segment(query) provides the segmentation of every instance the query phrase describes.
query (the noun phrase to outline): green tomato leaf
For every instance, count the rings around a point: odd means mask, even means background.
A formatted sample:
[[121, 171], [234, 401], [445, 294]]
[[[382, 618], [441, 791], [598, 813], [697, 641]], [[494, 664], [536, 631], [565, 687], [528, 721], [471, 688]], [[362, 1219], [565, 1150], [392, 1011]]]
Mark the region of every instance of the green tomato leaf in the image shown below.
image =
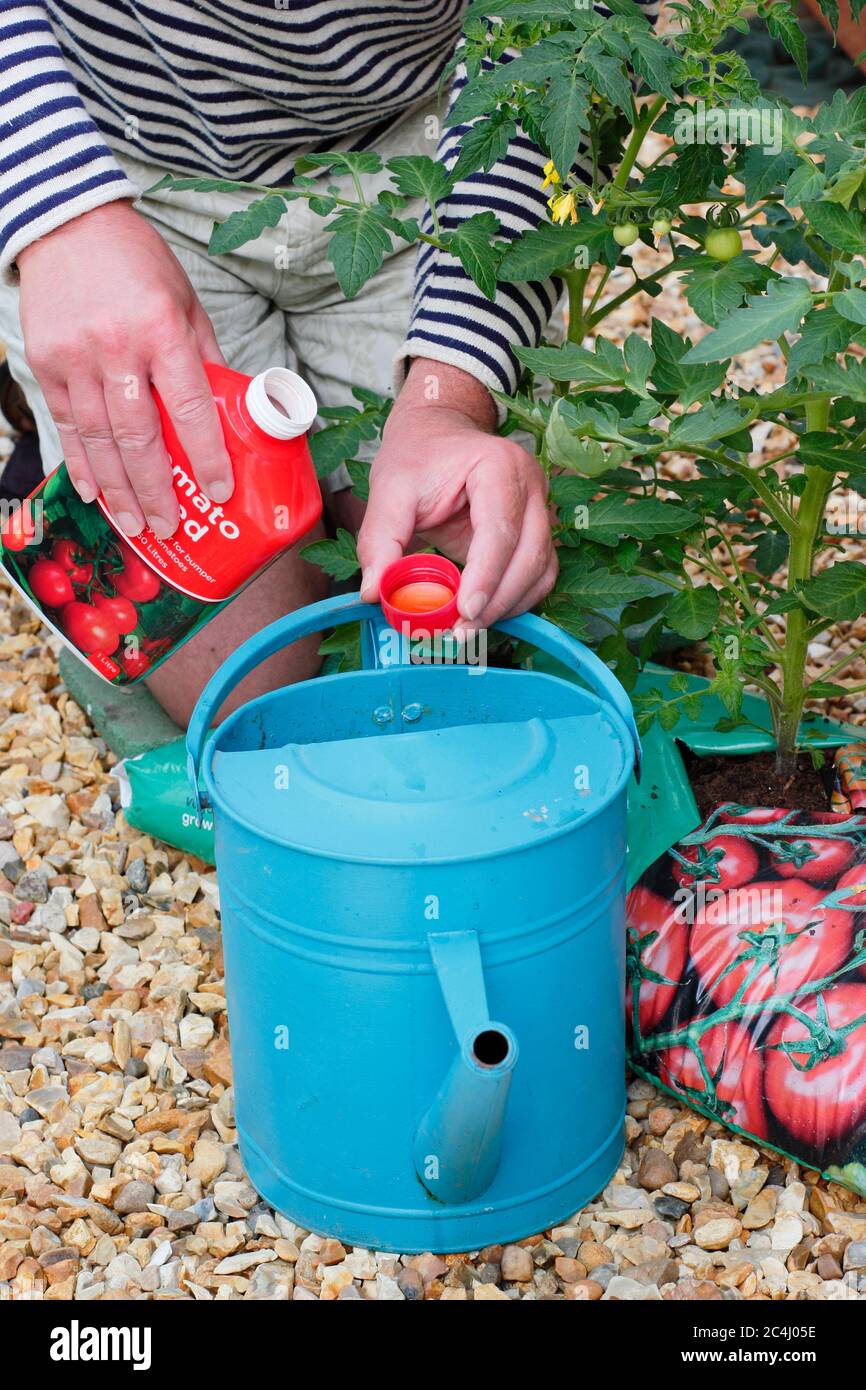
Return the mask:
[[823, 361], [848, 347], [852, 336], [850, 320], [843, 317], [834, 306], [811, 310], [802, 323], [800, 336], [790, 349], [789, 360], [789, 370], [792, 375], [801, 372], [807, 367]]
[[699, 522], [699, 516], [676, 503], [664, 502], [654, 498], [632, 498], [622, 494], [609, 494], [588, 504], [586, 524], [579, 528], [583, 536], [606, 546], [613, 546], [623, 537], [633, 537], [639, 540], [648, 540], [663, 535], [681, 535]]
[[472, 125], [461, 139], [460, 154], [451, 174], [452, 183], [456, 183], [480, 169], [488, 171], [505, 156], [510, 141], [517, 129], [516, 121], [510, 111], [504, 108]]
[[781, 185], [786, 183], [789, 177], [800, 163], [797, 153], [790, 149], [783, 149], [778, 152], [771, 152], [759, 145], [751, 145], [746, 148], [743, 163], [743, 170], [746, 198], [750, 205], [756, 204]]
[[599, 568], [568, 575], [564, 585], [558, 588], [559, 596], [567, 596], [576, 604], [583, 608], [600, 609], [615, 607], [655, 593], [655, 585], [652, 580]]
[[856, 255], [862, 253], [866, 242], [866, 223], [861, 215], [845, 208], [838, 203], [823, 201], [807, 201], [802, 204], [803, 213], [814, 231], [832, 247]]
[[360, 567], [353, 536], [344, 529], [338, 529], [336, 540], [321, 540], [305, 546], [300, 553], [303, 559], [316, 565], [333, 578], [341, 581], [350, 578]]
[[781, 278], [769, 282], [765, 293], [748, 297], [748, 307], [736, 309], [684, 356], [683, 362], [699, 364], [718, 361], [746, 351], [763, 341], [780, 337], [784, 332], [796, 330], [812, 304], [809, 286], [801, 279]]
[[[375, 438], [378, 432], [376, 423], [366, 414], [357, 413], [333, 426], [314, 432], [309, 439], [310, 449], [317, 476], [321, 478], [330, 474], [341, 465], [353, 459], [361, 442]], [[319, 414], [325, 414], [324, 408]]]
[[442, 163], [428, 156], [416, 155], [414, 156], [398, 156], [388, 161], [387, 168], [393, 174], [395, 186], [400, 194], [405, 197], [422, 197], [432, 206], [448, 195], [452, 188], [452, 181]]
[[615, 347], [619, 360], [617, 364], [599, 354], [574, 343], [567, 343], [560, 348], [547, 347], [533, 348], [515, 346], [514, 351], [519, 361], [532, 370], [555, 381], [572, 382], [579, 385], [620, 385], [625, 383], [626, 368], [624, 360]]
[[624, 361], [627, 370], [625, 385], [639, 395], [648, 397], [647, 382], [653, 371], [655, 361], [653, 349], [644, 337], [633, 332], [626, 339], [623, 348]]
[[500, 227], [494, 212], [486, 211], [475, 215], [458, 225], [449, 236], [448, 245], [450, 253], [458, 258], [463, 268], [486, 297], [492, 301], [496, 298], [497, 270], [500, 254], [499, 249], [490, 243]]
[[[773, 37], [777, 38], [796, 63], [802, 82], [806, 83], [808, 75], [808, 59], [806, 38], [794, 9], [786, 0], [778, 0], [763, 12], [768, 31]], [[750, 202], [757, 201], [748, 194]]]
[[807, 607], [821, 616], [837, 621], [853, 621], [861, 616], [866, 609], [866, 565], [855, 561], [840, 561], [804, 584], [799, 592]]
[[380, 206], [343, 208], [334, 218], [331, 224], [332, 235], [329, 242], [327, 255], [333, 266], [340, 286], [347, 299], [353, 299], [364, 285], [378, 270], [392, 245], [384, 211]]
[[718, 593], [712, 586], [707, 585], [699, 588], [689, 587], [681, 590], [667, 606], [665, 613], [666, 625], [690, 642], [700, 640], [709, 634], [717, 624], [720, 610], [720, 602]]
[[[541, 123], [541, 132], [560, 178], [566, 179], [572, 168], [579, 149], [583, 133], [588, 127], [588, 113], [590, 90], [583, 75], [575, 67], [565, 75], [556, 75], [551, 81]], [[587, 76], [592, 77], [592, 71], [587, 66]]]
[[652, 379], [658, 392], [676, 397], [685, 409], [699, 400], [704, 400], [725, 380], [725, 366], [721, 364], [709, 364], [703, 367], [680, 368], [680, 361], [691, 346], [691, 341], [675, 331], [658, 318], [654, 318], [651, 323], [652, 345], [655, 357]]
[[327, 168], [338, 173], [361, 175], [365, 173], [372, 174], [380, 172], [383, 166], [380, 156], [373, 151], [327, 151], [301, 156], [295, 162], [295, 172], [301, 176], [315, 169]]
[[683, 276], [683, 286], [688, 303], [705, 323], [715, 326], [729, 313], [743, 304], [747, 291], [763, 289], [770, 279], [775, 278], [774, 272], [747, 254], [743, 253], [722, 264], [702, 254]]
[[269, 194], [256, 200], [244, 209], [232, 213], [222, 222], [215, 223], [212, 231], [207, 253], [214, 256], [230, 252], [250, 241], [257, 239], [266, 228], [276, 227], [287, 208], [287, 200], [283, 195]]
[[856, 402], [866, 402], [866, 365], [861, 361], [848, 358], [844, 366], [836, 362], [828, 361], [805, 367], [803, 375], [820, 392], [826, 391], [835, 396], [849, 397]]
[[833, 297], [832, 306], [843, 318], [861, 326], [866, 326], [866, 292], [858, 288], [851, 288], [837, 293]]
[[666, 447], [677, 449], [692, 449], [701, 445], [708, 445], [740, 429], [746, 417], [738, 403], [731, 400], [711, 400], [697, 411], [680, 416], [672, 422], [667, 436]]

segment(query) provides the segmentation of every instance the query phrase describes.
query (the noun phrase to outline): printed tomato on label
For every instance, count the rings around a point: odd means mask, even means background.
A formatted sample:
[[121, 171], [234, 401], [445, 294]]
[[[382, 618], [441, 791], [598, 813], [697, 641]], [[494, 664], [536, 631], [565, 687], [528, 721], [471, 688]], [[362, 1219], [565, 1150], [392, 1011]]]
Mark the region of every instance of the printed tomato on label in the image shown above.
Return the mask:
[[92, 603], [108, 617], [121, 634], [129, 633], [138, 625], [138, 613], [133, 603], [128, 599], [121, 596], [110, 596], [97, 592], [93, 597]]
[[753, 971], [754, 975], [741, 997], [746, 1002], [759, 1002], [778, 992], [791, 992], [837, 969], [852, 950], [853, 916], [843, 910], [821, 907], [825, 892], [797, 878], [755, 882], [708, 900], [699, 912], [691, 933], [690, 951], [703, 988], [720, 1008], [730, 1001]]
[[845, 871], [834, 885], [834, 891], [845, 889], [861, 889], [862, 891], [851, 893], [844, 901], [850, 906], [866, 908], [866, 864], [862, 863], [853, 866]]
[[91, 604], [79, 601], [72, 601], [64, 607], [61, 614], [61, 623], [63, 630], [73, 644], [86, 654], [100, 653], [108, 655], [115, 651], [120, 641], [120, 634], [116, 627], [105, 614]]
[[152, 601], [158, 594], [161, 587], [161, 581], [154, 571], [125, 543], [121, 543], [121, 550], [123, 558], [123, 565], [121, 569], [112, 572], [111, 579], [117, 593], [137, 604]]
[[784, 809], [747, 807], [731, 804], [719, 814], [719, 823], [730, 824], [763, 825], [783, 820], [790, 812]]
[[56, 561], [45, 558], [38, 558], [27, 573], [27, 581], [32, 592], [40, 604], [47, 608], [62, 608], [74, 598], [72, 582], [67, 574]]
[[[676, 993], [685, 971], [687, 957], [688, 931], [686, 925], [677, 915], [677, 906], [669, 903], [648, 889], [638, 886], [629, 893], [627, 899], [627, 920], [629, 972], [642, 970], [663, 978], [641, 980], [639, 995], [639, 1016], [641, 1033], [645, 1036], [653, 1030], [665, 1013]], [[632, 1024], [632, 989], [629, 981], [626, 994], [628, 1027]]]
[[73, 585], [83, 587], [90, 583], [93, 575], [93, 565], [90, 553], [82, 548], [76, 541], [64, 538], [54, 542], [51, 549], [52, 558], [56, 561], [68, 576]]
[[[763, 1064], [761, 1054], [747, 1029], [735, 1021], [712, 1025], [701, 1037], [699, 1043], [707, 1069], [714, 1082], [717, 1101], [722, 1102], [715, 1111], [724, 1122], [735, 1125], [759, 1138], [766, 1138], [768, 1133], [763, 1096]], [[675, 1091], [706, 1093], [707, 1087], [698, 1058], [692, 1048], [684, 1046], [667, 1049], [659, 1058], [659, 1079]]]
[[675, 860], [672, 867], [674, 878], [684, 887], [692, 887], [700, 883], [722, 889], [734, 888], [750, 882], [757, 872], [759, 861], [758, 853], [749, 840], [722, 835], [698, 845], [677, 848], [676, 853], [696, 867], [691, 872]]
[[27, 500], [15, 509], [3, 528], [0, 538], [5, 549], [11, 552], [16, 552], [22, 550], [36, 538], [36, 524], [32, 508]]
[[[788, 1014], [781, 1015], [770, 1030], [764, 1043], [766, 1095], [770, 1110], [795, 1138], [819, 1149], [842, 1138], [866, 1118], [866, 984], [839, 984], [817, 996], [797, 1002], [798, 1011], [814, 1021], [814, 1027]], [[780, 1049], [781, 1044], [803, 1044], [789, 1052]]]
[[124, 651], [120, 657], [122, 667], [126, 675], [131, 679], [137, 678], [149, 670], [151, 665], [150, 657], [142, 651]]
[[814, 883], [833, 883], [850, 864], [855, 852], [853, 842], [842, 839], [827, 839], [815, 837], [801, 839], [793, 838], [779, 841], [771, 852], [771, 862], [776, 872], [783, 877], [794, 877]]

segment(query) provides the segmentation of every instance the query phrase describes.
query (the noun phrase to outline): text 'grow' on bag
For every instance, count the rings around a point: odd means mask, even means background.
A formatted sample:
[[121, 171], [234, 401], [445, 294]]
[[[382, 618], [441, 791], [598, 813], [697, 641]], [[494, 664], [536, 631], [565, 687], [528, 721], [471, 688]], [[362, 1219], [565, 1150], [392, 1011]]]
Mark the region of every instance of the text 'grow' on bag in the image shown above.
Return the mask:
[[[626, 785], [639, 747], [628, 698], [600, 659], [550, 624], [527, 616], [500, 624], [504, 632], [548, 649], [585, 679], [590, 690], [548, 675], [462, 665], [382, 664], [382, 637], [397, 639], [378, 610], [353, 596], [327, 600], [272, 625], [240, 648], [207, 684], [188, 733], [191, 779], [197, 787], [200, 765], [214, 817], [226, 957], [228, 1005], [240, 1146], [248, 1174], [267, 1200], [305, 1226], [366, 1246], [412, 1251], [472, 1249], [548, 1227], [591, 1199], [613, 1172], [623, 1150], [624, 1062], [623, 1030]], [[205, 747], [207, 728], [228, 693], [249, 670], [291, 641], [339, 623], [361, 620], [368, 669], [308, 681], [272, 692], [233, 712]]]

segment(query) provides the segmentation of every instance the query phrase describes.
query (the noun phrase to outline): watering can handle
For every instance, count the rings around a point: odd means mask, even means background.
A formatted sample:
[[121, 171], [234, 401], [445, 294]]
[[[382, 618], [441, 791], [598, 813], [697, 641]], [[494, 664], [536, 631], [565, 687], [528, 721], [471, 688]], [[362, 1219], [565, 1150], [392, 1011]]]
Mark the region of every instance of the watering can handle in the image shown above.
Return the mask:
[[527, 613], [514, 618], [501, 620], [494, 625], [496, 629], [535, 646], [554, 657], [576, 674], [598, 695], [613, 706], [624, 722], [633, 742], [635, 776], [640, 779], [642, 750], [631, 701], [623, 686], [608, 667], [593, 651], [549, 621]]
[[[278, 619], [243, 643], [212, 676], [198, 699], [189, 724], [186, 740], [189, 779], [195, 793], [197, 809], [200, 813], [198, 780], [203, 748], [211, 722], [234, 687], [264, 660], [297, 640], [327, 628], [354, 621], [382, 623], [380, 606], [363, 603], [357, 593], [329, 598]], [[498, 630], [543, 649], [581, 677], [597, 694], [613, 705], [625, 723], [634, 743], [636, 775], [640, 772], [641, 746], [629, 697], [609, 668], [590, 650], [550, 622], [529, 613], [494, 624]]]

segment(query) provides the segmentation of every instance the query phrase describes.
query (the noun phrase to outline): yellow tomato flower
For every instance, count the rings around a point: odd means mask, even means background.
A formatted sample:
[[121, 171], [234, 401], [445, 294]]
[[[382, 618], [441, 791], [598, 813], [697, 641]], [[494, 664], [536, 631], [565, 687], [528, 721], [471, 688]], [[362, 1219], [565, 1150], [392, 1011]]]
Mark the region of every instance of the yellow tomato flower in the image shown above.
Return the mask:
[[550, 185], [558, 185], [561, 181], [553, 161], [549, 159], [544, 167], [545, 178], [542, 184], [542, 190]]
[[573, 224], [578, 222], [576, 196], [573, 190], [550, 198], [547, 203], [551, 211], [551, 216], [554, 223], [563, 224], [569, 219]]

